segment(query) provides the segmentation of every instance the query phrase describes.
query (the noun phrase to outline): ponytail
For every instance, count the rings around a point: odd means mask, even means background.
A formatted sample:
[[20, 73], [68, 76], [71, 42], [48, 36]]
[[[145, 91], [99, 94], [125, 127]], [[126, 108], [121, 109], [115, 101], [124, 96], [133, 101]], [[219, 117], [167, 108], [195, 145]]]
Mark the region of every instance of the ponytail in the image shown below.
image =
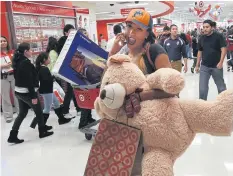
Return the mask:
[[36, 60], [36, 70], [39, 71], [41, 67], [41, 65], [43, 65], [48, 58], [48, 53], [46, 52], [41, 52], [38, 56]]
[[24, 54], [25, 51], [29, 51], [30, 49], [30, 44], [25, 42], [24, 42], [20, 44], [14, 54], [12, 61], [12, 66], [14, 70], [16, 70], [17, 64], [20, 60], [21, 58], [25, 57]]

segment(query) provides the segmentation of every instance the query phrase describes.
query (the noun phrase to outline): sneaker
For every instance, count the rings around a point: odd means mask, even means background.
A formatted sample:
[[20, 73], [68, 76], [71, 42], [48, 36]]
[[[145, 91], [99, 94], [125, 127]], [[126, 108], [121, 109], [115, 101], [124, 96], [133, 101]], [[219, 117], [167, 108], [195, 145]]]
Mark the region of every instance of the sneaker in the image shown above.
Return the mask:
[[68, 119], [70, 118], [71, 119], [75, 118], [75, 116], [69, 113], [65, 114], [64, 113], [64, 117]]

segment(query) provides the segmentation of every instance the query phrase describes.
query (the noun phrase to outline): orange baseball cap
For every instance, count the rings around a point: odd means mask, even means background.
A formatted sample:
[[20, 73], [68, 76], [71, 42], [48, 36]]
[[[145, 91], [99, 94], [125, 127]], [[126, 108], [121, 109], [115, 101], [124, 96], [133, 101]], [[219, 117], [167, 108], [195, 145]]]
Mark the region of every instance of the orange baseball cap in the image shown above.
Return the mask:
[[132, 10], [131, 10], [125, 22], [132, 22], [136, 24], [141, 26], [142, 28], [146, 29], [150, 28], [152, 31], [153, 25], [153, 21], [151, 16], [150, 13], [142, 9], [134, 9]]

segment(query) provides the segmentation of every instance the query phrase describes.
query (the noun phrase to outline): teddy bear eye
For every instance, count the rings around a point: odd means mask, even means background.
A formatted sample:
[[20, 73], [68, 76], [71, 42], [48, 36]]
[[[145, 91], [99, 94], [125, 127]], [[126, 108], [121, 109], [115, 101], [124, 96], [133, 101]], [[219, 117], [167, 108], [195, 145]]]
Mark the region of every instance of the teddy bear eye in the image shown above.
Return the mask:
[[106, 82], [105, 85], [108, 85], [109, 83], [110, 82]]

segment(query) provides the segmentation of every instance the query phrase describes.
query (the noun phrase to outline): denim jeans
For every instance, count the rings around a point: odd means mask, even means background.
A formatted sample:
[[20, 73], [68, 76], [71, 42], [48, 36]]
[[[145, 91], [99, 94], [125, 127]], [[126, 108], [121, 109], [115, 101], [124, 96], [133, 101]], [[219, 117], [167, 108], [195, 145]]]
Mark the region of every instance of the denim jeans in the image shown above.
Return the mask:
[[43, 113], [45, 114], [49, 114], [53, 103], [54, 109], [58, 109], [60, 107], [60, 103], [56, 97], [53, 93], [48, 93], [50, 94], [41, 94], [43, 98], [44, 102], [44, 106]]
[[187, 58], [191, 58], [191, 50], [189, 45], [190, 44], [186, 45], [186, 48]]
[[223, 69], [214, 68], [210, 68], [203, 65], [201, 65], [200, 72], [199, 89], [199, 98], [205, 100], [207, 100], [208, 93], [209, 87], [209, 80], [211, 76], [212, 76], [217, 87], [218, 91], [218, 93], [220, 93], [225, 90], [226, 90], [226, 85], [224, 81], [223, 74]]

